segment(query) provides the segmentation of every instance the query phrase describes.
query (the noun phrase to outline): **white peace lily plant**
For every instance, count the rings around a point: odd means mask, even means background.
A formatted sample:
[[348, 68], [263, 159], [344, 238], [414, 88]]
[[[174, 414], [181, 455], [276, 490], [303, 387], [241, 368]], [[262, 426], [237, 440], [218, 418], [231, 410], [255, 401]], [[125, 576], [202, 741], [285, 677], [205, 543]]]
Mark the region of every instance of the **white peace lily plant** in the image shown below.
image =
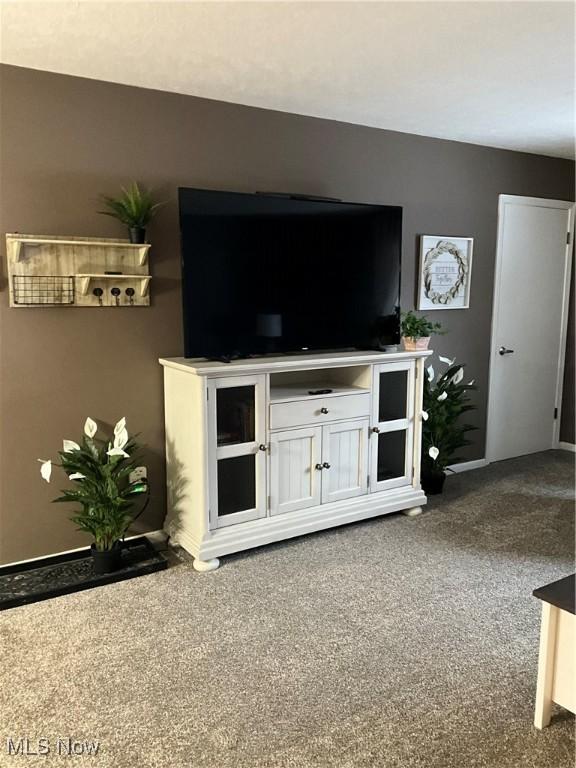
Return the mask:
[[[80, 505], [80, 510], [70, 519], [77, 524], [79, 529], [92, 535], [97, 551], [110, 550], [126, 533], [132, 521], [131, 509], [134, 497], [146, 491], [141, 482], [129, 483], [129, 476], [135, 467], [134, 454], [138, 449], [137, 443], [128, 434], [125, 418], [120, 419], [115, 426], [112, 440], [97, 439], [98, 424], [88, 416], [84, 425], [84, 434], [80, 443], [67, 439], [63, 440], [63, 449], [59, 452], [60, 466], [74, 484], [73, 488], [62, 491], [62, 495], [54, 502], [71, 502]], [[53, 464], [51, 460], [39, 460], [41, 476], [46, 482], [50, 482]]]
[[469, 392], [476, 389], [473, 380], [466, 384], [462, 384], [464, 377], [464, 365], [455, 363], [455, 358], [439, 357], [439, 361], [449, 367], [437, 378], [433, 365], [427, 367], [427, 375], [424, 379], [423, 404], [424, 408], [421, 415], [423, 420], [422, 435], [422, 473], [435, 474], [443, 473], [448, 465], [459, 460], [455, 453], [462, 447], [471, 443], [466, 438], [466, 433], [477, 428], [472, 425], [461, 422], [461, 417], [465, 412], [473, 410], [475, 406], [471, 404]]

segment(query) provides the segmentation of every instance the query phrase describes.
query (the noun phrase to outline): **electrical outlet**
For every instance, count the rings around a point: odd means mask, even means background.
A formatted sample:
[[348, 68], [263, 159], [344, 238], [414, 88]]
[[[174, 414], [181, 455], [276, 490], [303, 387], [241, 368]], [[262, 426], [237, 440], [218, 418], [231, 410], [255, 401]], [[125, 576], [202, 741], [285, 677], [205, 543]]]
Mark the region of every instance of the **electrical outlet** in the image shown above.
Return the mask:
[[129, 475], [129, 483], [133, 483], [138, 482], [143, 480], [147, 480], [147, 468], [143, 466], [135, 468]]

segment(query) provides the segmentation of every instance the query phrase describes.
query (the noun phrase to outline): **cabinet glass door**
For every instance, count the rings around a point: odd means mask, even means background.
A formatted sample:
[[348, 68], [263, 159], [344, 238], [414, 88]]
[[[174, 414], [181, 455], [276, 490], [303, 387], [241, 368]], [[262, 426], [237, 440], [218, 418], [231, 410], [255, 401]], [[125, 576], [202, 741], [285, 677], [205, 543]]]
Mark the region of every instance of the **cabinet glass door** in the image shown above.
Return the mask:
[[218, 514], [220, 518], [249, 510], [256, 509], [257, 504], [256, 493], [256, 458], [254, 454], [248, 454], [229, 458], [220, 458], [217, 463], [217, 476], [218, 492], [217, 496], [218, 508]]
[[413, 361], [408, 362], [390, 363], [374, 366], [373, 397], [373, 408], [370, 438], [371, 446], [370, 490], [373, 492], [411, 484], [413, 476], [414, 418], [414, 380], [415, 370]]
[[210, 431], [210, 522], [212, 528], [235, 524], [265, 516], [266, 476], [265, 425], [265, 376], [239, 376], [209, 381], [208, 389], [208, 411]]
[[216, 390], [217, 445], [222, 446], [249, 443], [255, 441], [255, 406], [256, 396], [255, 385], [242, 385], [244, 386], [221, 387]]
[[383, 423], [398, 420], [402, 420], [407, 418], [408, 410], [408, 380], [410, 373], [410, 369], [402, 369], [398, 370], [384, 371], [380, 368], [378, 372], [378, 423]]

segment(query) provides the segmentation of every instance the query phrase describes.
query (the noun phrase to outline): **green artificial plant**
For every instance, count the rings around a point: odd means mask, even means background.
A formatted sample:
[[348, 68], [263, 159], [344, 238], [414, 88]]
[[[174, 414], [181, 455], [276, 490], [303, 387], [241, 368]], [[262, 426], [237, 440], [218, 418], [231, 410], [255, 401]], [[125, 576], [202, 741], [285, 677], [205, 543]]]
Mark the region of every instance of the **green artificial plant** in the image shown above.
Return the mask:
[[148, 190], [139, 187], [138, 183], [134, 182], [127, 188], [122, 187], [122, 193], [119, 197], [101, 196], [107, 210], [98, 212], [104, 215], [112, 216], [130, 228], [145, 228], [157, 211], [165, 203], [159, 202], [154, 202], [152, 195]]
[[[80, 509], [71, 518], [81, 531], [91, 534], [97, 551], [109, 550], [124, 537], [132, 521], [131, 508], [135, 497], [147, 491], [146, 483], [139, 482], [130, 483], [129, 475], [135, 468], [134, 453], [138, 448], [137, 442], [127, 434], [125, 419], [121, 419], [114, 428], [114, 434], [111, 440], [96, 438], [98, 426], [91, 418], [87, 418], [81, 444], [68, 440], [63, 440], [63, 450], [59, 452], [60, 463], [55, 465], [61, 467], [73, 484], [73, 488], [63, 490], [62, 495], [53, 501], [58, 502], [69, 502], [79, 505]], [[50, 483], [53, 463], [49, 460], [41, 460], [41, 476]]]
[[439, 361], [448, 365], [447, 370], [437, 378], [432, 364], [427, 368], [423, 388], [422, 473], [433, 474], [443, 473], [449, 464], [461, 460], [457, 455], [458, 449], [470, 444], [465, 434], [477, 428], [470, 424], [462, 422], [462, 415], [476, 408], [470, 401], [469, 393], [477, 389], [473, 380], [463, 384], [464, 366], [444, 357], [439, 357]]

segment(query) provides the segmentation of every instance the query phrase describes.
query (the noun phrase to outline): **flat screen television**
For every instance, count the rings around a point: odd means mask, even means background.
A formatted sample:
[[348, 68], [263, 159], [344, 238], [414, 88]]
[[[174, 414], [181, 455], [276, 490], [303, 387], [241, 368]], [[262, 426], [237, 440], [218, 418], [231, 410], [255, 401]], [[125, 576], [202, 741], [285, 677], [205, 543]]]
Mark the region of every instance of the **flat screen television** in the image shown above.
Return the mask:
[[399, 342], [399, 314], [402, 208], [271, 194], [252, 194], [181, 188], [179, 194], [182, 260], [185, 357], [232, 358], [274, 353], [352, 349], [378, 349]]

